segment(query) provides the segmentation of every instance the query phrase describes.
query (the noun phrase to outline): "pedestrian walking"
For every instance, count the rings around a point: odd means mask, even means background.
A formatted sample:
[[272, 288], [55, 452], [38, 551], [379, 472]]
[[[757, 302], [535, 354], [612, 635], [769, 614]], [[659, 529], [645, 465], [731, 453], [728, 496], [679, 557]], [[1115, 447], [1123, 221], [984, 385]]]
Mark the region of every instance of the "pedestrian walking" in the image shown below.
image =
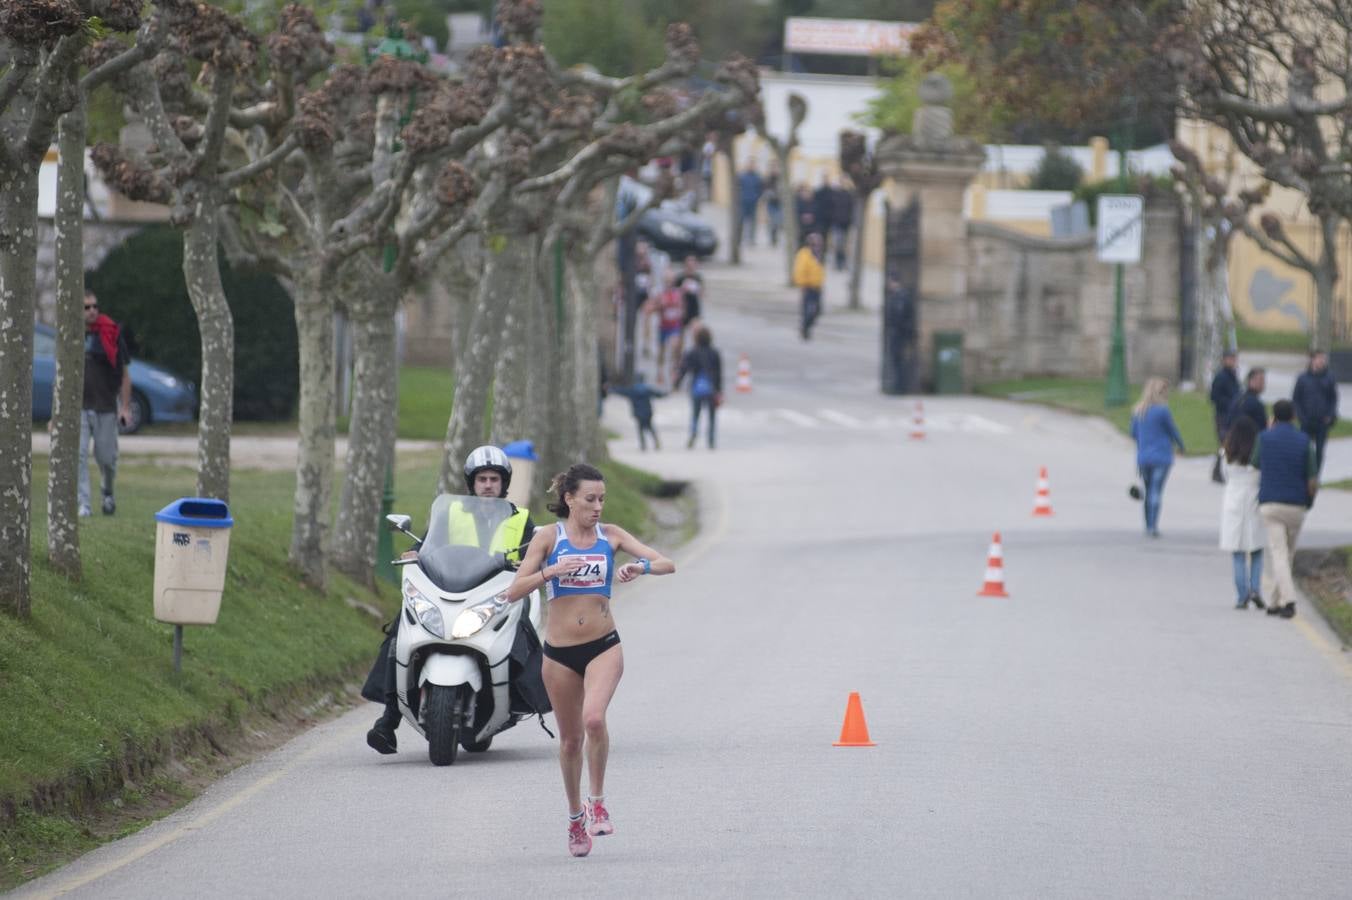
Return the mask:
[[630, 399], [631, 412], [637, 424], [640, 451], [646, 451], [646, 437], [650, 435], [655, 450], [661, 450], [660, 441], [652, 423], [653, 412], [652, 399], [666, 397], [667, 393], [648, 383], [643, 372], [636, 372], [634, 382], [627, 386], [611, 386], [610, 391]]
[[1233, 424], [1238, 416], [1247, 416], [1253, 423], [1260, 434], [1268, 427], [1268, 417], [1266, 409], [1261, 399], [1261, 395], [1265, 389], [1265, 369], [1256, 366], [1248, 371], [1245, 381], [1245, 389], [1235, 400], [1229, 414], [1229, 424]]
[[694, 254], [685, 256], [682, 272], [677, 276], [677, 285], [681, 293], [683, 304], [683, 312], [682, 325], [687, 329], [696, 324], [702, 316], [702, 303], [704, 284], [698, 258]]
[[844, 271], [847, 267], [848, 236], [854, 223], [855, 199], [853, 192], [846, 189], [838, 183], [833, 183], [832, 188], [831, 227], [833, 232], [832, 241], [834, 252], [835, 268], [839, 271]]
[[[674, 574], [675, 563], [617, 526], [600, 522], [605, 500], [605, 484], [601, 471], [580, 462], [554, 478], [549, 491], [556, 498], [547, 507], [561, 519], [554, 528], [539, 528], [514, 579], [502, 597], [513, 602], [544, 586], [549, 605], [543, 649], [543, 678], [559, 730], [559, 756], [568, 808], [568, 851], [575, 857], [587, 856], [592, 847], [592, 838], [615, 833], [605, 800], [605, 776], [610, 746], [606, 714], [624, 670], [623, 650], [610, 607], [613, 579], [625, 584], [643, 575]], [[590, 790], [585, 807], [580, 793], [584, 751]], [[629, 553], [636, 561], [615, 566], [615, 553]]]
[[798, 220], [800, 241], [802, 241], [808, 233], [816, 229], [817, 225], [813, 207], [813, 194], [808, 185], [800, 183], [796, 189], [795, 198], [795, 214]]
[[716, 410], [722, 401], [722, 363], [721, 354], [713, 345], [712, 335], [707, 326], [700, 326], [695, 333], [695, 345], [683, 358], [672, 390], [678, 389], [686, 376], [690, 376], [691, 422], [687, 448], [693, 448], [697, 439], [701, 412], [707, 411], [708, 422], [707, 443], [709, 449], [714, 449], [716, 440]]
[[1228, 350], [1223, 353], [1221, 366], [1213, 377], [1210, 388], [1210, 401], [1212, 406], [1218, 449], [1211, 479], [1216, 482], [1223, 481], [1222, 463], [1224, 455], [1224, 446], [1229, 425], [1230, 414], [1236, 399], [1241, 394], [1237, 366], [1237, 353], [1233, 350]]
[[1241, 417], [1227, 433], [1223, 449], [1225, 486], [1222, 504], [1220, 532], [1220, 548], [1231, 552], [1237, 609], [1245, 609], [1251, 603], [1262, 610], [1261, 581], [1266, 534], [1259, 510], [1259, 471], [1250, 465], [1258, 434], [1248, 417]]
[[1318, 471], [1313, 440], [1294, 426], [1294, 407], [1291, 401], [1279, 400], [1273, 406], [1274, 424], [1259, 437], [1252, 460], [1253, 465], [1260, 470], [1259, 509], [1266, 532], [1268, 557], [1275, 586], [1266, 611], [1289, 619], [1295, 615], [1296, 590], [1292, 570], [1292, 558], [1305, 516], [1313, 502], [1318, 486]]
[[674, 273], [669, 269], [663, 273], [662, 288], [648, 301], [647, 312], [658, 320], [657, 385], [662, 386], [666, 385], [680, 358], [685, 304], [680, 291], [676, 286]]
[[800, 334], [803, 341], [810, 340], [812, 328], [820, 314], [825, 272], [823, 263], [824, 251], [821, 235], [815, 232], [809, 232], [794, 259], [793, 268], [793, 284], [801, 290], [801, 307]]
[[823, 259], [830, 248], [830, 233], [834, 224], [834, 192], [828, 178], [823, 176], [818, 187], [812, 196], [812, 208], [814, 220], [813, 230], [821, 235], [822, 241]]
[[130, 355], [121, 326], [100, 311], [97, 296], [86, 286], [83, 305], [86, 328], [82, 408], [80, 424], [78, 483], [78, 516], [85, 517], [92, 515], [91, 487], [88, 466], [88, 456], [91, 442], [101, 478], [101, 510], [104, 515], [114, 515], [116, 508], [114, 492], [118, 453], [119, 426], [130, 423], [131, 382], [129, 371]]
[[755, 245], [756, 214], [763, 189], [763, 182], [754, 164], [748, 164], [739, 177], [738, 181], [741, 218], [741, 237], [743, 242], [749, 245]]
[[1337, 420], [1338, 391], [1336, 382], [1327, 367], [1327, 355], [1322, 349], [1310, 352], [1308, 369], [1297, 378], [1292, 399], [1296, 417], [1299, 421], [1301, 430], [1314, 441], [1317, 471], [1322, 471], [1325, 446], [1329, 432]]
[[777, 169], [772, 168], [767, 177], [764, 190], [767, 225], [771, 246], [777, 247], [778, 239], [783, 227], [783, 211], [780, 196], [780, 174]]
[[1174, 458], [1174, 446], [1185, 453], [1183, 441], [1167, 404], [1168, 384], [1164, 378], [1152, 377], [1146, 381], [1140, 401], [1134, 408], [1131, 420], [1131, 434], [1137, 444], [1137, 465], [1145, 488], [1144, 509], [1146, 535], [1160, 537], [1158, 525], [1164, 487]]

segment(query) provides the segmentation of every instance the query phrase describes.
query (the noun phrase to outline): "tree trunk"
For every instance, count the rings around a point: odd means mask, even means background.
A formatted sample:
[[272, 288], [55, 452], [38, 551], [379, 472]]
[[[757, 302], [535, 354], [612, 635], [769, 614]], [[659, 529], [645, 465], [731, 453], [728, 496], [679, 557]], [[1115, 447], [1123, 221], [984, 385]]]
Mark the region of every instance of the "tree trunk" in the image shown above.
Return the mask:
[[741, 257], [740, 248], [743, 224], [742, 222], [740, 186], [737, 173], [734, 154], [730, 145], [727, 152], [731, 176], [729, 182], [729, 262], [735, 265], [741, 264]]
[[502, 337], [497, 346], [493, 379], [493, 409], [491, 435], [498, 445], [530, 436], [526, 432], [537, 424], [526, 420], [527, 392], [531, 368], [539, 361], [530, 359], [529, 345], [534, 329], [540, 327], [535, 307], [541, 302], [536, 277], [539, 237], [532, 233], [513, 233], [506, 236], [506, 243], [498, 254], [501, 264], [495, 268], [496, 277], [503, 282], [500, 289], [504, 311], [500, 332]]
[[82, 572], [78, 525], [78, 481], [80, 418], [83, 402], [84, 345], [85, 331], [83, 316], [83, 241], [85, 114], [82, 101], [61, 118], [59, 128], [59, 160], [55, 225], [55, 248], [57, 291], [56, 312], [57, 332], [47, 502], [47, 555], [52, 567], [69, 578], [80, 579]]
[[221, 283], [218, 250], [218, 213], [213, 198], [203, 197], [199, 211], [184, 233], [184, 275], [199, 327], [201, 350], [200, 405], [198, 439], [198, 472], [196, 488], [198, 496], [229, 501], [230, 449], [233, 402], [233, 318]]
[[442, 283], [449, 295], [453, 312], [452, 357], [452, 372], [457, 368], [459, 358], [465, 352], [470, 324], [474, 311], [477, 289], [482, 271], [483, 243], [477, 234], [469, 234], [457, 243], [442, 259], [438, 267], [442, 275]]
[[337, 569], [362, 584], [374, 587], [374, 570], [386, 471], [393, 461], [397, 422], [398, 367], [395, 316], [398, 293], [393, 290], [368, 294], [373, 299], [349, 302], [353, 331], [354, 390], [346, 456], [346, 471], [334, 533], [331, 562]]
[[1332, 214], [1320, 216], [1322, 238], [1321, 257], [1314, 273], [1316, 289], [1316, 305], [1314, 326], [1312, 330], [1312, 348], [1328, 351], [1331, 346], [1334, 334], [1335, 287], [1339, 276], [1337, 255], [1339, 218]]
[[848, 307], [856, 311], [862, 308], [861, 287], [867, 206], [867, 198], [856, 195], [854, 215], [856, 224], [852, 252]]
[[786, 257], [786, 275], [787, 283], [791, 288], [793, 284], [792, 276], [793, 261], [799, 246], [800, 238], [800, 224], [797, 211], [796, 197], [789, 171], [789, 154], [784, 154], [780, 162], [780, 175], [778, 186], [783, 223], [782, 234]]
[[596, 354], [596, 305], [598, 290], [595, 272], [595, 260], [586, 254], [582, 246], [573, 246], [565, 264], [566, 316], [561, 330], [560, 383], [566, 404], [562, 414], [558, 455], [559, 471], [571, 462], [596, 459], [601, 448], [600, 427], [596, 407], [599, 394], [599, 375]]
[[331, 287], [323, 273], [308, 272], [295, 280], [294, 313], [297, 327], [299, 383], [298, 420], [299, 438], [293, 508], [293, 526], [288, 558], [305, 583], [318, 588], [325, 584], [325, 536], [334, 472], [335, 444], [334, 311]]
[[485, 240], [486, 260], [462, 358], [458, 360], [454, 400], [443, 448], [443, 457], [438, 486], [438, 493], [459, 492], [464, 490], [462, 469], [464, 457], [484, 439], [486, 409], [496, 358], [504, 340], [501, 325], [510, 296], [508, 292], [517, 279], [508, 269], [511, 264], [506, 251], [511, 242], [501, 250], [494, 250], [495, 235]]
[[24, 155], [11, 166], [0, 166], [0, 321], [6, 324], [0, 328], [0, 610], [22, 618], [29, 616], [31, 597], [32, 368], [34, 299], [36, 288], [36, 223], [39, 161]]

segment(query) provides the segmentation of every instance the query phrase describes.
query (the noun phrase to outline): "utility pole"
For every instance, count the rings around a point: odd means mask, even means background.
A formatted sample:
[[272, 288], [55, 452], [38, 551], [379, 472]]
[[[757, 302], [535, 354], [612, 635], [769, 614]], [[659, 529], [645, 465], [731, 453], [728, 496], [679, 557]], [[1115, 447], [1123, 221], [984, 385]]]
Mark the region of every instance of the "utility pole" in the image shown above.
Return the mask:
[[[1125, 356], [1124, 264], [1118, 261], [1115, 265], [1115, 305], [1108, 374], [1105, 393], [1105, 404], [1109, 407], [1123, 406], [1128, 402], [1128, 387]], [[1128, 132], [1124, 127], [1119, 142], [1119, 190], [1124, 194], [1127, 190], [1127, 170], [1128, 156], [1127, 152]]]

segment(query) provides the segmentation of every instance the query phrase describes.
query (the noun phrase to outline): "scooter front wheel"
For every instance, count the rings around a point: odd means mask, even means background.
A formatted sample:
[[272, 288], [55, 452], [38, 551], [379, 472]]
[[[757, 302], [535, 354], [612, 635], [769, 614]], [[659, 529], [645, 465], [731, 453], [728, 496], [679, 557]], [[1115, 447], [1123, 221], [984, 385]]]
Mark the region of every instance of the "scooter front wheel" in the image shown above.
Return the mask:
[[423, 701], [426, 705], [424, 725], [429, 744], [429, 758], [433, 765], [442, 766], [454, 764], [459, 746], [467, 686], [457, 686], [427, 685]]

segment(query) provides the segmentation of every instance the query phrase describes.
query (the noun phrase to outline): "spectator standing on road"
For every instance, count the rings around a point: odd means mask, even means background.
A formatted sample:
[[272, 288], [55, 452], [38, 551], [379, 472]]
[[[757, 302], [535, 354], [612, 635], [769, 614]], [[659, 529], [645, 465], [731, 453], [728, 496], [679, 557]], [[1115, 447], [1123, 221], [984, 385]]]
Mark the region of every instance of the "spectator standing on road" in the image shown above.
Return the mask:
[[667, 396], [665, 392], [646, 382], [644, 373], [636, 371], [634, 382], [628, 386], [612, 386], [610, 390], [615, 393], [628, 398], [631, 405], [631, 412], [637, 424], [640, 451], [646, 451], [646, 436], [651, 436], [655, 451], [661, 449], [660, 441], [652, 423], [653, 410], [652, 399]]
[[713, 345], [711, 331], [705, 326], [700, 326], [695, 332], [695, 345], [683, 358], [673, 388], [678, 388], [687, 375], [691, 378], [689, 390], [692, 406], [690, 432], [686, 448], [693, 448], [697, 439], [701, 410], [707, 410], [708, 420], [707, 444], [710, 450], [715, 449], [716, 429], [716, 410], [722, 399], [722, 363], [721, 354]]
[[1168, 384], [1165, 379], [1154, 377], [1147, 380], [1140, 400], [1134, 409], [1131, 421], [1131, 434], [1137, 443], [1137, 464], [1145, 488], [1144, 509], [1146, 533], [1152, 537], [1160, 537], [1158, 525], [1164, 487], [1174, 456], [1173, 449], [1175, 444], [1180, 451], [1185, 451], [1183, 441], [1167, 404]]
[[783, 211], [780, 199], [780, 174], [776, 168], [772, 168], [767, 177], [764, 189], [767, 224], [771, 246], [777, 246], [778, 239], [783, 226]]
[[835, 267], [838, 271], [844, 271], [847, 267], [848, 236], [854, 223], [854, 213], [855, 199], [853, 193], [837, 183], [832, 188], [832, 201], [831, 224], [833, 236]]
[[95, 459], [100, 469], [102, 494], [101, 511], [107, 516], [115, 513], [114, 487], [118, 455], [119, 425], [130, 423], [131, 384], [129, 370], [130, 356], [121, 327], [106, 315], [100, 313], [97, 297], [86, 287], [83, 306], [86, 329], [78, 479], [78, 515], [85, 518], [92, 514], [90, 478], [88, 468], [89, 446], [92, 440]]
[[1336, 382], [1327, 368], [1327, 355], [1321, 350], [1311, 351], [1307, 370], [1297, 378], [1292, 398], [1295, 414], [1299, 420], [1301, 429], [1314, 442], [1317, 471], [1322, 471], [1325, 446], [1329, 432], [1337, 420], [1338, 395]]
[[1225, 486], [1222, 505], [1220, 533], [1220, 549], [1232, 552], [1233, 573], [1236, 590], [1236, 609], [1245, 609], [1251, 602], [1261, 609], [1265, 606], [1261, 596], [1261, 579], [1266, 536], [1258, 505], [1259, 472], [1250, 464], [1258, 434], [1248, 417], [1240, 417], [1226, 435], [1223, 449]]
[[750, 246], [755, 244], [756, 213], [763, 190], [763, 183], [761, 177], [753, 164], [748, 164], [738, 179], [740, 208], [741, 212], [741, 233], [742, 241]]
[[[626, 583], [644, 575], [674, 574], [675, 563], [615, 525], [600, 522], [606, 494], [602, 472], [581, 462], [555, 477], [549, 490], [556, 498], [547, 507], [561, 519], [554, 528], [539, 528], [513, 581], [501, 597], [513, 602], [544, 587], [548, 601], [542, 675], [559, 730], [559, 758], [569, 810], [568, 849], [575, 858], [588, 855], [594, 837], [615, 833], [605, 801], [604, 782], [610, 746], [605, 715], [624, 671], [623, 650], [611, 611], [612, 581]], [[590, 792], [585, 807], [580, 790], [584, 760], [588, 771]], [[628, 553], [636, 560], [617, 566], [616, 553]]]
[[1218, 451], [1211, 479], [1216, 482], [1223, 482], [1222, 463], [1225, 453], [1224, 447], [1229, 426], [1230, 413], [1236, 399], [1241, 392], [1237, 371], [1237, 357], [1235, 351], [1229, 349], [1223, 353], [1221, 367], [1213, 377], [1210, 388], [1210, 401], [1213, 408], [1214, 421], [1217, 439]]
[[683, 304], [683, 327], [689, 328], [697, 324], [702, 315], [702, 301], [704, 284], [702, 274], [699, 270], [699, 259], [694, 255], [687, 255], [683, 262], [683, 268], [676, 282], [681, 292]]
[[1275, 583], [1274, 593], [1269, 599], [1267, 614], [1290, 618], [1295, 615], [1296, 590], [1292, 572], [1292, 557], [1307, 510], [1312, 504], [1318, 487], [1318, 471], [1313, 440], [1293, 426], [1294, 408], [1289, 400], [1279, 400], [1273, 406], [1274, 424], [1258, 438], [1252, 464], [1260, 470], [1259, 509], [1266, 531], [1269, 561]]
[[823, 259], [829, 250], [830, 232], [834, 224], [834, 192], [828, 179], [824, 175], [819, 186], [812, 196], [812, 208], [814, 219], [813, 230], [820, 234], [822, 239]]
[[680, 357], [684, 314], [684, 303], [680, 290], [675, 286], [675, 273], [669, 270], [664, 273], [662, 290], [649, 303], [649, 311], [658, 318], [657, 385], [665, 386]]
[[1268, 417], [1266, 409], [1261, 399], [1261, 395], [1265, 389], [1265, 370], [1261, 368], [1251, 368], [1247, 374], [1245, 382], [1246, 386], [1244, 392], [1237, 397], [1230, 411], [1229, 424], [1232, 425], [1239, 416], [1247, 416], [1254, 424], [1259, 434], [1268, 427]]
[[801, 289], [801, 312], [800, 335], [805, 341], [810, 339], [812, 328], [820, 313], [822, 289], [824, 284], [825, 270], [822, 261], [824, 253], [821, 235], [815, 232], [809, 232], [802, 247], [798, 250], [793, 263], [793, 284]]

